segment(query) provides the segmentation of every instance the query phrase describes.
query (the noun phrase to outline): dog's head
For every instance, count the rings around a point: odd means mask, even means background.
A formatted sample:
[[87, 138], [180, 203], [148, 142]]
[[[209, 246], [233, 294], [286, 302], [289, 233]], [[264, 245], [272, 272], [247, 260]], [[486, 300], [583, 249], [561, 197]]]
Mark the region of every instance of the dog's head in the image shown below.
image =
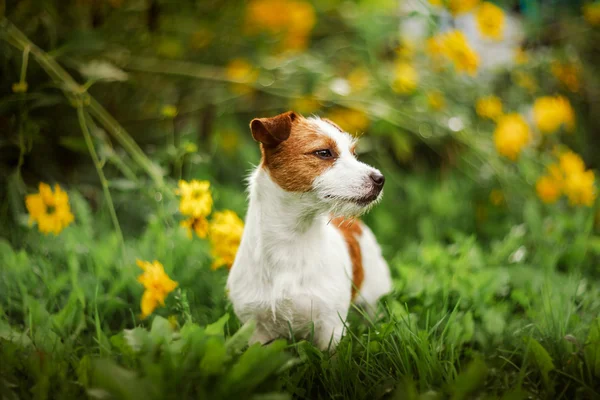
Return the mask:
[[366, 211], [381, 198], [385, 179], [383, 175], [376, 169], [357, 160], [355, 152], [356, 140], [334, 123], [326, 119], [306, 118], [291, 111], [270, 118], [256, 118], [251, 121], [250, 126], [254, 139], [261, 143], [262, 159], [262, 167], [268, 171], [272, 180], [285, 191], [301, 193], [312, 193], [318, 202], [326, 209], [335, 215], [346, 216], [358, 216]]

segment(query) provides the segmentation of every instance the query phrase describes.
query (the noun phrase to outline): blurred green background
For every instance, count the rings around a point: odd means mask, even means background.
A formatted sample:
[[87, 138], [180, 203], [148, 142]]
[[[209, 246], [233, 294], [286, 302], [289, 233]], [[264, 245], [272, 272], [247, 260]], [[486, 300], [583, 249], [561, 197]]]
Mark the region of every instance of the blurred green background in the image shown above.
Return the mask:
[[[112, 396], [116, 398], [372, 398], [595, 398], [600, 396], [600, 269], [600, 218], [596, 198], [600, 140], [600, 2], [577, 1], [377, 0], [352, 1], [254, 0], [246, 1], [168, 0], [0, 0], [0, 357], [0, 390], [5, 398], [63, 398]], [[335, 355], [318, 351], [307, 342], [281, 343], [265, 348], [244, 347], [251, 328], [240, 329], [223, 290], [228, 268], [213, 271], [214, 239], [185, 236], [176, 191], [178, 180], [209, 180], [215, 211], [232, 210], [243, 219], [246, 208], [245, 178], [261, 156], [247, 126], [252, 118], [271, 116], [289, 110], [330, 118], [352, 134], [360, 135], [359, 158], [383, 171], [387, 182], [383, 201], [364, 218], [376, 234], [394, 275], [395, 291], [381, 303], [381, 316], [372, 321], [353, 310], [346, 335]], [[66, 190], [74, 221], [57, 235], [39, 233], [24, 198], [37, 192], [40, 181]], [[149, 319], [139, 318], [142, 290], [137, 259], [159, 260], [178, 287]]]

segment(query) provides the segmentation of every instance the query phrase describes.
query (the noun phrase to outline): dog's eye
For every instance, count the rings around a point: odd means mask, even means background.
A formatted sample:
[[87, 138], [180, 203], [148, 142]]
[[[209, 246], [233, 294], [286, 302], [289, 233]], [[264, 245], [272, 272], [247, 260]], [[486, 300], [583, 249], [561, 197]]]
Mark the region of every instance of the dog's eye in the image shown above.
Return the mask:
[[320, 158], [325, 159], [329, 159], [333, 157], [333, 156], [332, 152], [328, 149], [322, 149], [314, 152], [314, 156], [315, 155]]

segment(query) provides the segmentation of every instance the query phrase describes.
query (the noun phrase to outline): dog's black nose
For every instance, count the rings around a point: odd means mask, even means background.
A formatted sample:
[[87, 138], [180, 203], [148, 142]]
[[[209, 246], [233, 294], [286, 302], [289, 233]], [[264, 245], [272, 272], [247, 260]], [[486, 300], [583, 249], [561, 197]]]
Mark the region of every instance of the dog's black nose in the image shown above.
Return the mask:
[[370, 175], [371, 180], [373, 181], [375, 185], [379, 187], [383, 187], [385, 181], [385, 177], [381, 174], [375, 172]]

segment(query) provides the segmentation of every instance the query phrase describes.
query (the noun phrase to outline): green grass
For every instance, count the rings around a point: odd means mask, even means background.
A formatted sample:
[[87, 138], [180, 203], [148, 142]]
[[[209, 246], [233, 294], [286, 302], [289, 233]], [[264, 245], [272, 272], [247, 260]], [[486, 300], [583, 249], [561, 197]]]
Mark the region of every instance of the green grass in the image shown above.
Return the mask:
[[[466, 205], [451, 213], [436, 208], [465, 194], [461, 179], [437, 186], [428, 198], [422, 194], [432, 186], [426, 178], [404, 178], [403, 196], [391, 186], [385, 202], [366, 219], [379, 236], [394, 275], [395, 291], [381, 301], [378, 317], [370, 320], [359, 310], [351, 310], [347, 333], [335, 352], [320, 352], [307, 341], [294, 342], [278, 341], [266, 346], [246, 346], [253, 326], [240, 326], [228, 303], [224, 290], [226, 270], [211, 271], [208, 244], [200, 239], [188, 240], [172, 218], [147, 214], [147, 227], [137, 235], [127, 234], [123, 253], [107, 213], [91, 211], [86, 200], [74, 190], [69, 193], [77, 222], [56, 237], [43, 235], [24, 226], [0, 243], [0, 389], [4, 399], [84, 398], [153, 399], [174, 398], [339, 399], [520, 398], [594, 398], [600, 396], [600, 295], [593, 243], [587, 245], [585, 257], [572, 252], [577, 218], [589, 218], [589, 213], [557, 215], [550, 226], [539, 227], [540, 204], [532, 203], [524, 207], [524, 224], [515, 226], [507, 213], [491, 216], [478, 229], [476, 221], [464, 222], [471, 211]], [[145, 321], [139, 318], [142, 289], [134, 259], [160, 260], [179, 287], [168, 299], [167, 305]], [[222, 187], [216, 192], [218, 207], [243, 207], [243, 194]], [[503, 236], [484, 234], [485, 225], [512, 226]], [[403, 197], [409, 206], [394, 221], [394, 198]], [[174, 215], [176, 202], [169, 199], [159, 207], [163, 215]], [[412, 222], [401, 235], [396, 232], [400, 217]]]

